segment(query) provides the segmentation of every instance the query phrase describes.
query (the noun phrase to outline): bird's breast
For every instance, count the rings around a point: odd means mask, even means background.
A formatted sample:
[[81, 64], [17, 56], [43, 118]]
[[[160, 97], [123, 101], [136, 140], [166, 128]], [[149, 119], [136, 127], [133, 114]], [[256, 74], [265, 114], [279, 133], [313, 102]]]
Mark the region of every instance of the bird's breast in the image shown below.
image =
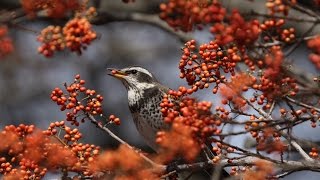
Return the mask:
[[140, 108], [140, 106], [142, 102], [143, 97], [141, 93], [138, 91], [133, 89], [129, 89], [128, 92], [128, 102], [129, 108], [131, 112], [131, 113], [138, 112], [138, 111]]
[[133, 118], [135, 124], [138, 131], [145, 140], [147, 144], [156, 150], [157, 145], [155, 144], [156, 133], [161, 130], [165, 130], [169, 129], [169, 125], [164, 122], [162, 116], [160, 104], [162, 100], [164, 94], [160, 90], [154, 89], [150, 89], [142, 93], [138, 93], [134, 91], [130, 92], [129, 90], [128, 93], [129, 107], [131, 111]]

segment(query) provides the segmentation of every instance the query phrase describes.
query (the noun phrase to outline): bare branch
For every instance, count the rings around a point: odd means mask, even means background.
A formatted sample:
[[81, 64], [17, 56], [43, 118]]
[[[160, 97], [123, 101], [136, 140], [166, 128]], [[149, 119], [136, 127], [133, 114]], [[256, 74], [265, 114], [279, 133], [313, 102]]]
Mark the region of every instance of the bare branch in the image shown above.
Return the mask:
[[147, 14], [135, 12], [99, 12], [97, 17], [91, 20], [91, 23], [96, 24], [105, 24], [110, 22], [119, 21], [133, 21], [145, 23], [153, 25], [158, 27], [170, 33], [179, 38], [179, 40], [183, 43], [184, 43], [194, 38], [192, 36], [190, 33], [185, 33], [180, 31], [176, 31], [171, 27], [164, 21], [160, 19], [158, 14]]
[[320, 112], [320, 109], [318, 108], [304, 103], [291, 98], [287, 96], [286, 95], [285, 99], [293, 103], [302, 107], [308, 108], [309, 109], [313, 109], [318, 112]]
[[268, 18], [274, 18], [285, 19], [285, 20], [298, 22], [305, 23], [307, 22], [312, 23], [319, 23], [319, 20], [316, 18], [308, 18], [310, 19], [305, 18], [301, 18], [286, 16], [277, 15], [273, 15], [257, 12], [253, 10], [249, 13], [243, 15], [251, 16], [255, 16], [254, 17], [258, 16]]
[[2, 13], [0, 13], [0, 24], [5, 24], [9, 23], [18, 18], [22, 17], [26, 15], [23, 9], [21, 8], [11, 11], [9, 11]]
[[140, 157], [144, 159], [146, 162], [150, 163], [153, 167], [162, 169], [165, 167], [162, 165], [160, 165], [156, 163], [141, 153], [138, 152], [131, 146], [126, 142], [112, 132], [111, 130], [104, 126], [95, 119], [91, 114], [87, 114], [87, 116], [91, 122], [97, 126], [100, 129], [109, 134], [109, 135], [120, 143], [126, 146], [130, 149], [138, 153]]
[[[181, 171], [192, 170], [202, 169], [213, 165], [215, 166], [219, 165], [223, 167], [234, 166], [244, 166], [253, 165], [255, 164], [257, 160], [261, 160], [261, 159], [254, 157], [247, 156], [249, 157], [245, 157], [231, 160], [227, 159], [222, 159], [219, 163], [215, 163], [211, 160], [210, 160], [206, 162], [201, 162], [189, 164], [182, 164], [177, 166], [177, 171]], [[276, 167], [282, 168], [285, 171], [295, 171], [308, 170], [320, 172], [320, 163], [316, 162], [308, 162], [292, 161], [288, 161], [284, 160], [283, 162], [279, 161], [270, 161]]]

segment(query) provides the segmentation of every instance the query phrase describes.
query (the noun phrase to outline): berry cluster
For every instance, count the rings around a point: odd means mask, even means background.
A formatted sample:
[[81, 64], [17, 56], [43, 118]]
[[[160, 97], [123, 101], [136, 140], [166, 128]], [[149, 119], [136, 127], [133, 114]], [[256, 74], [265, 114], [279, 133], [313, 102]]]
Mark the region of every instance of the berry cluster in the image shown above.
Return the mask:
[[295, 30], [294, 28], [290, 28], [286, 29], [287, 28], [282, 28], [285, 23], [285, 20], [283, 19], [269, 19], [265, 21], [260, 25], [262, 32], [263, 38], [263, 42], [266, 43], [275, 41], [280, 41], [289, 44], [295, 41]]
[[86, 49], [86, 45], [90, 44], [97, 36], [95, 32], [92, 29], [90, 22], [85, 18], [75, 18], [71, 20], [63, 27], [63, 34], [65, 38], [66, 47], [70, 49], [72, 51], [74, 51], [80, 54], [83, 49]]
[[[6, 161], [6, 160], [3, 156], [0, 160], [1, 166], [0, 170], [1, 172], [0, 173], [5, 175], [5, 179], [32, 179], [39, 180], [43, 178], [47, 171], [47, 168], [43, 168], [39, 167], [39, 165], [32, 160], [23, 158], [19, 161], [19, 169], [14, 167], [13, 165]], [[16, 163], [16, 160], [13, 160], [12, 163]], [[2, 169], [5, 169], [5, 171], [2, 171]]]
[[[61, 111], [68, 110], [67, 114], [67, 121], [69, 121], [74, 125], [78, 126], [79, 124], [78, 119], [81, 119], [81, 123], [85, 121], [86, 116], [81, 116], [86, 114], [97, 115], [102, 115], [102, 107], [103, 96], [96, 94], [96, 90], [87, 89], [84, 85], [85, 81], [80, 79], [80, 75], [76, 75], [73, 83], [69, 85], [65, 84], [66, 93], [64, 93], [60, 88], [56, 88], [52, 91], [51, 96], [52, 101], [56, 102], [60, 107]], [[82, 95], [82, 99], [78, 99], [81, 97]]]
[[227, 153], [231, 153], [235, 151], [235, 149], [231, 147], [230, 147], [227, 145], [223, 144], [220, 142], [215, 142], [215, 140], [212, 141], [214, 142], [216, 146], [212, 148], [212, 151], [217, 155], [213, 158], [213, 162], [219, 162], [220, 158], [220, 155], [227, 155]]
[[312, 128], [316, 128], [317, 126], [317, 121], [319, 121], [319, 118], [316, 117], [319, 117], [319, 112], [313, 108], [299, 108], [301, 109], [296, 108], [295, 110], [287, 111], [286, 109], [282, 108], [280, 110], [281, 117], [285, 118], [289, 118], [294, 119], [292, 118], [300, 117], [304, 115], [310, 115], [314, 116], [310, 119], [310, 124]]
[[12, 40], [7, 36], [8, 34], [8, 28], [6, 26], [0, 25], [0, 58], [1, 58], [7, 55], [8, 54], [10, 54], [13, 50]]
[[169, 2], [160, 4], [160, 8], [161, 12], [160, 14], [160, 18], [167, 22], [170, 26], [178, 30], [181, 30], [186, 32], [192, 30], [194, 25], [209, 24], [207, 23], [221, 22], [226, 14], [226, 10], [216, 1], [196, 0], [191, 0], [187, 1], [183, 0], [169, 0]]
[[[257, 78], [257, 83], [253, 84], [253, 89], [260, 90], [263, 94], [259, 98], [261, 99], [256, 102], [260, 105], [264, 104], [266, 99], [266, 103], [271, 102], [276, 98], [280, 98], [286, 95], [295, 96], [299, 89], [296, 83], [295, 79], [285, 74], [282, 70], [282, 63], [284, 58], [283, 56], [283, 52], [281, 51], [279, 46], [273, 46], [271, 49], [271, 54], [267, 55], [264, 60], [265, 66], [265, 70], [259, 78]], [[254, 98], [252, 102], [256, 101]], [[270, 107], [269, 105], [264, 107]]]
[[273, 15], [277, 13], [281, 13], [285, 15], [288, 15], [289, 9], [290, 9], [288, 4], [286, 3], [289, 3], [293, 5], [297, 3], [296, 0], [289, 0], [289, 2], [285, 2], [282, 0], [269, 0], [266, 2], [266, 6], [269, 10], [271, 15]]
[[317, 148], [312, 148], [310, 153], [309, 151], [309, 156], [315, 159], [319, 158], [319, 156]]
[[194, 139], [194, 134], [191, 126], [184, 124], [183, 122], [175, 121], [172, 125], [172, 126], [171, 130], [167, 132], [163, 131], [159, 131], [157, 134], [156, 142], [160, 145], [161, 149], [158, 157], [156, 157], [156, 162], [160, 161], [162, 163], [167, 163], [171, 161], [176, 157], [179, 156], [190, 162], [192, 162], [200, 152], [200, 148], [199, 144], [195, 138]]
[[109, 122], [111, 122], [117, 125], [120, 125], [121, 123], [120, 118], [119, 118], [114, 115], [110, 115], [109, 118]]
[[238, 108], [243, 107], [246, 103], [246, 102], [241, 96], [242, 92], [244, 92], [246, 91], [255, 83], [256, 79], [256, 78], [246, 74], [239, 74], [232, 77], [230, 82], [225, 83], [223, 84], [225, 85], [220, 87], [221, 91], [220, 92], [223, 97], [222, 102], [222, 104], [226, 105], [227, 104], [230, 102], [232, 102], [234, 104], [234, 108]]
[[165, 123], [181, 123], [191, 128], [192, 132], [198, 138], [199, 142], [203, 142], [206, 138], [211, 136], [215, 134], [219, 134], [221, 131], [217, 127], [221, 125], [221, 121], [216, 115], [212, 114], [210, 110], [212, 105], [210, 102], [204, 101], [198, 102], [194, 99], [186, 97], [182, 98], [176, 105], [172, 101], [172, 95], [166, 96], [165, 95], [163, 99], [162, 103], [160, 104]]
[[294, 41], [295, 39], [295, 30], [294, 28], [291, 28], [287, 29], [283, 29], [281, 33], [280, 32], [281, 38], [281, 39], [283, 42], [290, 43]]
[[130, 149], [125, 145], [121, 145], [118, 149], [114, 150], [106, 151], [99, 156], [97, 158], [94, 162], [89, 164], [89, 169], [93, 172], [104, 172], [107, 170], [112, 172], [112, 177], [109, 176], [109, 179], [129, 180], [130, 179], [160, 179], [155, 173], [154, 169], [144, 162], [144, 161], [137, 153]]
[[258, 38], [260, 34], [261, 30], [259, 26], [260, 26], [260, 24], [258, 20], [252, 20], [248, 22], [244, 20], [244, 19], [239, 12], [234, 10], [230, 16], [228, 18], [228, 24], [219, 23], [215, 23], [210, 29], [211, 33], [213, 33], [214, 34], [216, 43], [221, 46], [224, 46], [230, 43], [235, 43], [239, 46], [237, 47], [241, 47], [244, 45], [252, 45]]
[[310, 54], [309, 57], [309, 58], [314, 65], [319, 69], [320, 69], [320, 36], [318, 36], [308, 41], [307, 46], [308, 44], [308, 47], [312, 49], [314, 53]]
[[1, 131], [0, 136], [2, 141], [1, 145], [0, 152], [7, 155], [0, 158], [1, 165], [0, 166], [0, 173], [4, 175], [9, 178], [15, 177], [17, 179], [21, 178], [24, 179], [41, 179], [45, 174], [48, 168], [40, 167], [39, 164], [40, 160], [44, 157], [44, 154], [38, 152], [46, 145], [42, 144], [48, 141], [44, 138], [40, 140], [39, 137], [42, 137], [41, 133], [36, 132], [34, 125], [27, 126], [29, 125], [20, 124], [19, 126], [12, 126], [14, 125], [7, 126]]
[[253, 167], [249, 169], [249, 167], [245, 168], [239, 168], [233, 167], [230, 173], [232, 175], [238, 175], [238, 172], [235, 170], [238, 169], [242, 174], [243, 172], [243, 176], [241, 176], [245, 179], [273, 179], [269, 177], [274, 173], [275, 168], [271, 162], [263, 160], [260, 159], [255, 162]]
[[[70, 152], [76, 157], [69, 165], [69, 170], [75, 172], [80, 172], [85, 175], [89, 175], [93, 172], [91, 172], [87, 169], [83, 169], [83, 167], [94, 161], [97, 157], [101, 148], [98, 146], [87, 144], [80, 143], [78, 142], [82, 137], [82, 135], [77, 128], [73, 129], [67, 126], [66, 126], [64, 121], [59, 121], [61, 122], [57, 122], [51, 123], [47, 130], [43, 131], [44, 134], [48, 136], [53, 136], [59, 139], [60, 143], [61, 141], [65, 147], [69, 148]], [[56, 133], [59, 132], [58, 134]]]
[[239, 50], [235, 47], [231, 47], [225, 50], [221, 49], [218, 44], [214, 41], [212, 41], [208, 44], [204, 44], [199, 47], [199, 52], [195, 53], [196, 48], [195, 41], [191, 40], [186, 43], [183, 50], [183, 54], [180, 60], [179, 64], [180, 74], [180, 78], [185, 78], [191, 88], [186, 91], [190, 94], [198, 90], [199, 89], [208, 88], [210, 83], [214, 83], [213, 93], [217, 93], [218, 89], [218, 85], [226, 81], [226, 77], [222, 73], [230, 73], [231, 75], [235, 75], [234, 69], [237, 63], [241, 61]]
[[0, 148], [0, 153], [6, 154], [6, 156], [0, 157], [0, 173], [5, 175], [6, 178], [17, 179], [41, 179], [46, 173], [48, 169], [60, 169], [78, 173], [86, 176], [93, 174], [87, 167], [98, 156], [100, 149], [98, 146], [87, 144], [78, 143], [78, 141], [81, 137], [81, 133], [76, 129], [71, 129], [70, 127], [66, 126], [64, 121], [51, 123], [47, 130], [43, 131], [36, 130], [34, 126], [21, 124], [17, 126], [10, 125], [5, 127], [0, 133], [0, 137], [2, 141]]
[[72, 19], [62, 28], [59, 26], [50, 26], [42, 30], [40, 35], [38, 37], [38, 41], [43, 44], [38, 48], [38, 52], [42, 54], [47, 57], [51, 57], [55, 51], [60, 51], [66, 49], [68, 49], [73, 52], [78, 52], [76, 53], [81, 54], [93, 40], [95, 40], [97, 36], [96, 32], [93, 31], [90, 23], [87, 18], [76, 18]]
[[38, 48], [38, 52], [42, 54], [47, 57], [51, 57], [55, 51], [59, 51], [64, 49], [65, 48], [65, 44], [63, 42], [63, 36], [61, 32], [61, 27], [59, 26], [53, 26], [51, 25], [42, 30], [40, 35], [39, 35], [37, 40], [42, 43], [44, 44]]
[[45, 11], [49, 17], [60, 18], [65, 17], [68, 13], [73, 11], [78, 10], [79, 7], [82, 2], [78, 0], [21, 0], [21, 4], [23, 8], [30, 17], [32, 17], [36, 16], [37, 12], [41, 10], [46, 10]]
[[270, 30], [277, 29], [281, 27], [285, 24], [285, 20], [283, 19], [268, 19], [264, 21], [260, 26], [261, 30], [265, 31]]
[[[274, 152], [278, 152], [283, 153], [287, 148], [287, 146], [281, 141], [279, 133], [277, 133], [274, 129], [265, 127], [261, 132], [259, 135], [257, 131], [255, 131], [251, 132], [251, 136], [252, 135], [256, 138], [257, 144], [257, 145], [256, 149], [259, 151], [264, 151], [268, 153]], [[255, 135], [257, 136], [254, 136]]]

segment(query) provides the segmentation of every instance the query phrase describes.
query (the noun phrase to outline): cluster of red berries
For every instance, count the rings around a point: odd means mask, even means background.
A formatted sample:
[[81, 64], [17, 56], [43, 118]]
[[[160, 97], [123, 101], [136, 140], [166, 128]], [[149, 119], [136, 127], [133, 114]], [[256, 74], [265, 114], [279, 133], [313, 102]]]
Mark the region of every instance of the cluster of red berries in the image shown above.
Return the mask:
[[244, 45], [251, 45], [257, 40], [259, 36], [261, 31], [260, 26], [260, 24], [258, 20], [252, 20], [248, 22], [244, 19], [238, 11], [233, 11], [231, 15], [228, 18], [228, 24], [219, 23], [215, 23], [210, 29], [210, 33], [214, 34], [216, 43], [221, 46], [224, 46], [230, 43], [235, 42], [238, 46], [240, 48]]
[[254, 166], [238, 167], [232, 167], [230, 173], [230, 175], [238, 175], [241, 173], [243, 178], [246, 179], [273, 179], [275, 178], [271, 177], [270, 176], [275, 170], [274, 164], [268, 161], [264, 160], [259, 159], [261, 160], [257, 160], [254, 162]]
[[6, 178], [19, 179], [40, 179], [44, 177], [48, 169], [62, 169], [73, 172], [76, 172], [86, 176], [88, 175], [92, 175], [92, 171], [88, 169], [89, 163], [93, 162], [98, 155], [100, 150], [100, 147], [88, 144], [83, 144], [78, 142], [81, 137], [81, 133], [76, 129], [71, 129], [70, 127], [66, 126], [64, 121], [51, 123], [47, 130], [41, 132], [35, 129], [34, 125], [27, 125], [21, 124], [17, 126], [10, 125], [5, 127], [0, 133], [0, 138], [4, 141], [0, 146], [0, 152], [8, 155], [4, 157], [0, 157], [0, 173], [5, 175]]
[[75, 18], [71, 20], [62, 28], [59, 26], [50, 26], [42, 30], [40, 35], [38, 37], [38, 41], [43, 44], [38, 48], [38, 52], [42, 54], [47, 57], [51, 57], [55, 51], [60, 51], [66, 49], [68, 49], [81, 55], [83, 49], [84, 51], [90, 43], [95, 40], [97, 36], [95, 31], [93, 31], [90, 23], [87, 18]]
[[246, 105], [246, 100], [241, 97], [242, 93], [248, 91], [249, 87], [251, 87], [255, 82], [256, 80], [257, 79], [247, 74], [237, 74], [239, 75], [232, 76], [230, 82], [226, 82], [225, 85], [220, 87], [220, 92], [223, 98], [221, 102], [225, 105], [229, 103], [230, 102], [232, 102], [234, 106], [234, 108], [240, 108]]
[[280, 32], [281, 38], [281, 40], [287, 43], [290, 43], [294, 41], [295, 39], [295, 30], [294, 28], [291, 28], [287, 29], [283, 29], [281, 33]]
[[48, 136], [52, 136], [57, 135], [57, 132], [60, 136], [62, 134], [61, 131], [64, 131], [65, 135], [63, 137], [65, 144], [67, 144], [70, 142], [77, 142], [82, 136], [82, 135], [77, 128], [71, 129], [70, 127], [66, 126], [64, 121], [59, 121], [61, 122], [56, 121], [58, 122], [51, 123], [47, 130], [43, 131], [44, 134]]
[[272, 42], [276, 40], [277, 41], [281, 41], [285, 43], [291, 43], [295, 41], [295, 30], [294, 28], [290, 28], [286, 29], [281, 27], [285, 24], [285, 20], [283, 19], [269, 19], [265, 21], [260, 25], [262, 31], [263, 37], [264, 42]]
[[308, 44], [308, 47], [312, 49], [314, 53], [310, 54], [309, 57], [309, 58], [314, 65], [319, 69], [320, 69], [320, 36], [318, 36], [308, 41], [307, 46]]
[[[253, 89], [259, 90], [263, 93], [257, 103], [260, 105], [264, 104], [267, 99], [267, 103], [272, 102], [275, 98], [279, 98], [285, 95], [295, 96], [296, 94], [299, 90], [298, 86], [296, 83], [295, 79], [283, 73], [282, 69], [283, 55], [282, 51], [281, 51], [279, 46], [273, 46], [271, 49], [271, 54], [270, 54], [266, 56], [264, 61], [265, 65], [266, 65], [265, 70], [262, 75], [258, 78], [257, 79], [257, 83], [253, 84]], [[256, 101], [254, 100], [254, 98], [252, 102]], [[264, 106], [267, 107], [271, 107], [269, 106]]]
[[[8, 162], [5, 161], [5, 159], [3, 164], [1, 160], [0, 162], [1, 162], [0, 174], [4, 174], [5, 179], [33, 179], [38, 180], [42, 179], [45, 174], [46, 174], [47, 170], [46, 168], [42, 169], [38, 168], [38, 165], [29, 160], [22, 159], [20, 162], [20, 169], [13, 168], [13, 166]], [[1, 171], [4, 167], [5, 168], [7, 172], [3, 171]]]
[[232, 153], [236, 150], [235, 149], [226, 145], [221, 143], [222, 142], [215, 142], [214, 138], [212, 142], [216, 144], [216, 146], [212, 148], [212, 151], [217, 155], [212, 158], [213, 163], [217, 163], [219, 162], [221, 158], [219, 157], [223, 156], [227, 156], [228, 153]]
[[[277, 152], [284, 152], [287, 148], [287, 147], [281, 140], [279, 133], [275, 132], [272, 128], [263, 128], [260, 132], [259, 134], [258, 131], [255, 131], [251, 133], [256, 139], [257, 145], [257, 147], [256, 147], [258, 151], [264, 151], [268, 153]], [[258, 134], [255, 136], [253, 135]]]
[[87, 18], [75, 18], [71, 20], [63, 27], [63, 34], [65, 38], [66, 47], [73, 51], [77, 52], [77, 53], [81, 54], [82, 50], [86, 49], [87, 45], [91, 43], [92, 41], [96, 39], [97, 35], [96, 34], [92, 29], [91, 25]]
[[[80, 172], [84, 175], [87, 176], [92, 174], [92, 172], [88, 169], [84, 168], [82, 168], [87, 166], [96, 159], [99, 154], [100, 150], [100, 147], [92, 144], [84, 144], [79, 142], [79, 141], [82, 137], [82, 135], [77, 128], [73, 128], [73, 129], [67, 126], [66, 126], [64, 121], [59, 121], [61, 122], [56, 121], [58, 122], [51, 123], [47, 130], [43, 131], [43, 135], [44, 134], [48, 136], [53, 136], [59, 139], [60, 143], [61, 142], [65, 149], [62, 151], [67, 151], [64, 153], [69, 154], [70, 159], [66, 159], [68, 167], [67, 167], [69, 171], [76, 172]], [[51, 147], [55, 145], [56, 144], [51, 144]]]
[[44, 155], [38, 154], [37, 156], [33, 154], [37, 152], [34, 146], [36, 146], [44, 141], [37, 142], [35, 127], [32, 125], [27, 125], [21, 124], [18, 126], [11, 125], [6, 127], [0, 133], [0, 137], [2, 141], [0, 148], [0, 152], [8, 156], [0, 157], [0, 173], [4, 175], [9, 178], [18, 179], [20, 178], [25, 179], [40, 179], [46, 174], [47, 168], [39, 167], [38, 160]]
[[82, 2], [78, 0], [21, 0], [21, 4], [23, 8], [29, 16], [33, 17], [37, 15], [37, 11], [44, 10], [46, 10], [45, 11], [49, 17], [60, 18], [64, 17], [70, 12], [77, 10], [80, 6]]
[[198, 102], [194, 99], [189, 98], [185, 97], [180, 100], [178, 104], [171, 102], [172, 96], [165, 95], [163, 99], [162, 103], [160, 104], [165, 123], [174, 123], [176, 122], [184, 124], [190, 127], [195, 135], [201, 139], [206, 138], [210, 136], [221, 132], [217, 127], [221, 125], [221, 121], [216, 115], [212, 114], [210, 110], [212, 105], [211, 102], [204, 101]]
[[65, 46], [62, 33], [61, 32], [61, 27], [59, 26], [53, 26], [51, 25], [42, 30], [40, 35], [39, 35], [37, 40], [42, 43], [44, 43], [38, 48], [38, 52], [42, 54], [47, 57], [51, 57], [55, 51], [59, 51], [64, 49], [65, 47]]
[[[268, 77], [268, 76], [263, 75], [259, 80], [260, 84], [254, 84], [253, 87], [254, 89], [259, 90], [263, 92], [263, 94], [259, 96], [259, 100], [256, 102], [260, 105], [261, 105], [265, 103], [269, 103], [273, 101], [274, 99], [279, 98], [285, 95], [295, 96], [299, 90], [299, 89], [296, 83], [296, 80], [288, 76], [281, 74], [278, 79]], [[269, 107], [271, 106], [265, 106], [267, 107], [265, 108]]]
[[238, 167], [232, 166], [230, 172], [228, 173], [232, 176], [237, 176], [241, 173], [242, 173], [246, 172], [247, 168], [248, 167]]
[[156, 141], [159, 145], [161, 148], [160, 153], [157, 158], [158, 158], [160, 162], [165, 164], [170, 162], [176, 158], [174, 157], [181, 156], [186, 160], [190, 162], [194, 161], [198, 154], [199, 154], [200, 148], [199, 144], [198, 139], [194, 137], [195, 135], [192, 129], [193, 127], [185, 124], [182, 122], [177, 122], [177, 121], [172, 124], [172, 128], [168, 131], [159, 131], [157, 134]]
[[8, 30], [7, 26], [1, 25], [0, 26], [0, 58], [6, 56], [4, 55], [10, 54], [13, 50], [13, 46], [12, 41], [8, 36]]
[[283, 19], [268, 19], [264, 21], [260, 26], [261, 30], [266, 31], [272, 29], [277, 29], [281, 27], [285, 24], [285, 20]]
[[120, 125], [121, 123], [120, 118], [119, 118], [114, 115], [110, 115], [109, 118], [109, 122], [111, 122], [117, 125]]
[[[60, 88], [56, 88], [52, 91], [51, 96], [52, 101], [56, 102], [61, 108], [61, 111], [68, 109], [67, 118], [66, 120], [77, 126], [79, 125], [78, 118], [80, 118], [83, 123], [85, 119], [80, 117], [86, 113], [93, 115], [102, 115], [102, 106], [103, 96], [96, 94], [96, 90], [87, 89], [84, 85], [85, 81], [80, 79], [80, 75], [76, 75], [73, 83], [69, 85], [69, 86], [65, 84], [66, 92], [65, 94]], [[83, 99], [79, 99], [82, 95]]]
[[199, 89], [208, 88], [210, 83], [214, 83], [213, 93], [217, 93], [218, 89], [218, 85], [226, 81], [226, 77], [222, 73], [230, 73], [231, 75], [235, 75], [234, 69], [237, 63], [241, 61], [241, 58], [239, 54], [239, 50], [235, 47], [231, 47], [225, 50], [221, 49], [219, 45], [214, 41], [212, 41], [208, 44], [202, 44], [199, 48], [199, 52], [197, 53], [193, 52], [196, 50], [196, 45], [195, 40], [191, 40], [186, 43], [183, 50], [183, 54], [180, 60], [179, 64], [180, 74], [180, 78], [185, 78], [188, 83], [188, 85], [192, 86], [191, 88], [186, 90], [189, 94], [198, 90]]
[[209, 24], [207, 23], [221, 22], [226, 14], [226, 10], [217, 1], [195, 0], [191, 0], [187, 1], [183, 0], [170, 0], [166, 3], [160, 4], [160, 8], [161, 12], [160, 14], [160, 18], [167, 22], [170, 26], [178, 30], [181, 30], [187, 32], [192, 30], [194, 25]]
[[3, 129], [2, 134], [6, 134], [8, 132], [13, 132], [19, 137], [23, 137], [28, 135], [34, 132], [35, 128], [35, 126], [33, 125], [29, 125], [21, 124], [17, 126], [12, 125], [6, 126], [5, 125], [4, 131]]
[[291, 3], [292, 5], [296, 4], [296, 0], [291, 0], [288, 2], [283, 2], [283, 0], [269, 0], [266, 2], [266, 6], [269, 10], [271, 15], [273, 15], [277, 13], [281, 13], [285, 15], [288, 15], [289, 9], [290, 8], [288, 4], [286, 3]]
[[295, 109], [295, 111], [288, 112], [286, 109], [282, 108], [280, 109], [280, 113], [282, 117], [293, 118], [297, 116], [301, 116], [305, 114], [312, 115], [314, 118], [311, 119], [311, 124], [310, 124], [312, 128], [316, 128], [317, 126], [317, 121], [319, 121], [319, 118], [315, 118], [315, 117], [319, 117], [319, 112], [313, 108], [307, 108]]
[[158, 173], [155, 173], [154, 168], [145, 163], [143, 159], [134, 150], [130, 149], [125, 145], [121, 144], [117, 149], [113, 150], [109, 150], [102, 153], [93, 163], [89, 164], [89, 168], [93, 172], [107, 172], [105, 173], [111, 172], [112, 179], [124, 180], [143, 179], [159, 179]]
[[319, 156], [317, 148], [311, 148], [311, 152], [309, 152], [309, 156], [315, 159], [317, 159]]

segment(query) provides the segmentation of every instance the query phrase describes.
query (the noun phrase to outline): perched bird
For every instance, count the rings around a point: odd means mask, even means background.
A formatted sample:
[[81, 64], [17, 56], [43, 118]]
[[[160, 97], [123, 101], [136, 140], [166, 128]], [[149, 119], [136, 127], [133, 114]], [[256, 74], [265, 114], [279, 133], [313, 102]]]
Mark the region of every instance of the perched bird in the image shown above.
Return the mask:
[[[170, 124], [165, 123], [162, 116], [160, 104], [165, 94], [167, 94], [170, 89], [166, 87], [159, 83], [152, 73], [145, 69], [141, 67], [134, 66], [121, 69], [116, 69], [108, 68], [111, 72], [108, 74], [118, 79], [123, 83], [127, 90], [128, 94], [128, 98], [129, 108], [132, 114], [133, 120], [135, 124], [138, 131], [147, 143], [153, 150], [158, 151], [158, 146], [155, 141], [157, 132], [161, 130], [167, 130], [170, 128]], [[230, 175], [226, 171], [222, 171], [222, 177], [226, 177]], [[202, 160], [207, 160], [207, 154], [202, 154]], [[205, 169], [211, 175], [213, 168]]]
[[160, 84], [153, 75], [147, 70], [141, 67], [129, 67], [118, 70], [116, 69], [108, 69], [113, 72], [108, 74], [119, 79], [123, 83], [127, 90], [128, 94], [128, 98], [129, 108], [132, 114], [133, 120], [139, 133], [143, 137], [146, 142], [153, 150], [157, 151], [158, 147], [157, 143], [155, 141], [156, 137], [156, 133], [160, 130], [165, 130], [169, 129], [169, 124], [166, 124], [163, 120], [160, 104], [164, 95], [170, 90], [166, 87]]

